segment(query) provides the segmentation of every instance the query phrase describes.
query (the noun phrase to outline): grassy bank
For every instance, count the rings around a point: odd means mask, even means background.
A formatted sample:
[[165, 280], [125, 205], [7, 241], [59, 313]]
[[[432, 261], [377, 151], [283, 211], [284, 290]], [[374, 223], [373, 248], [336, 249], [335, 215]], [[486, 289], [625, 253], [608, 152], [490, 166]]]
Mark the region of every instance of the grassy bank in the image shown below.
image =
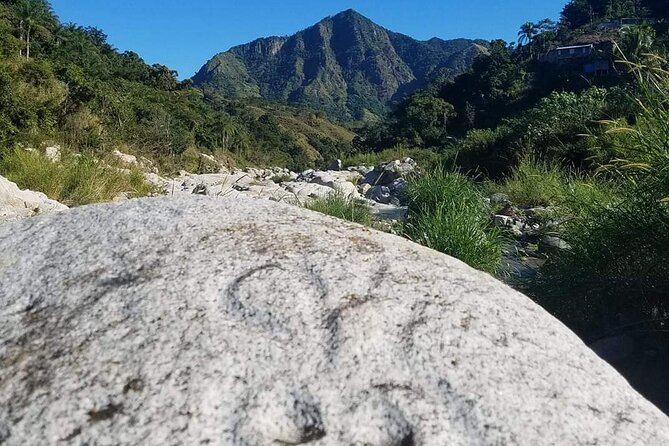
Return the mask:
[[498, 269], [501, 260], [502, 248], [501, 233], [491, 225], [490, 209], [481, 190], [471, 179], [456, 173], [447, 173], [439, 171], [413, 179], [409, 183], [410, 210], [409, 219], [404, 228], [404, 235], [414, 241], [457, 258], [474, 267], [483, 271], [494, 272]]
[[15, 149], [4, 154], [0, 160], [0, 173], [22, 188], [43, 192], [49, 197], [70, 206], [74, 206], [109, 201], [121, 193], [128, 193], [134, 197], [146, 196], [153, 192], [153, 188], [145, 181], [143, 172], [137, 168], [128, 170], [112, 165], [89, 154], [79, 155], [64, 153], [58, 162], [51, 161], [44, 155], [36, 151], [28, 151], [21, 149]]
[[332, 193], [326, 197], [314, 200], [304, 206], [311, 210], [345, 220], [369, 226], [373, 224], [373, 219], [370, 208], [363, 202], [351, 199], [345, 196], [341, 193]]

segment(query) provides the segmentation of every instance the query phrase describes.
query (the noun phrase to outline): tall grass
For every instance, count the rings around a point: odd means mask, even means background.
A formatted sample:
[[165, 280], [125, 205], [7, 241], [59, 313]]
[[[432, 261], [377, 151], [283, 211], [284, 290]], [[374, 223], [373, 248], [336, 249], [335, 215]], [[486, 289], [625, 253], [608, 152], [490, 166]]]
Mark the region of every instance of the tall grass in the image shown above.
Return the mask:
[[138, 169], [127, 171], [108, 165], [90, 154], [76, 156], [64, 153], [60, 162], [54, 163], [38, 152], [16, 149], [5, 152], [0, 160], [0, 174], [15, 182], [19, 187], [45, 193], [48, 197], [70, 206], [75, 206], [111, 200], [120, 193], [129, 192], [135, 197], [149, 195], [154, 190], [144, 179], [143, 173]]
[[342, 192], [333, 192], [326, 197], [314, 200], [306, 204], [305, 207], [311, 210], [335, 217], [364, 225], [371, 226], [373, 222], [373, 217], [370, 208], [363, 202], [346, 197]]
[[618, 200], [582, 200], [580, 214], [566, 224], [564, 237], [572, 248], [551, 259], [540, 276], [534, 292], [542, 304], [577, 331], [585, 336], [596, 336], [621, 326], [639, 321], [669, 317], [669, 72], [656, 67], [629, 64], [630, 70], [637, 78], [640, 94], [637, 98], [641, 111], [637, 116], [636, 125], [628, 128], [612, 127], [608, 131], [627, 135], [625, 146], [617, 147], [619, 158], [602, 167], [601, 171], [614, 180], [620, 190]]
[[558, 206], [566, 217], [580, 214], [582, 207], [588, 203], [612, 203], [617, 199], [618, 189], [616, 184], [602, 176], [576, 172], [574, 169], [564, 167], [558, 163], [543, 160], [531, 154], [522, 157], [507, 179], [501, 183], [495, 183], [487, 188], [492, 192], [503, 192], [509, 195], [512, 202], [523, 207], [542, 206]]
[[531, 155], [522, 158], [518, 165], [514, 168], [510, 176], [503, 185], [503, 189], [511, 198], [514, 203], [529, 206], [548, 206], [564, 201], [566, 196], [570, 180], [568, 172], [558, 164], [543, 161]]
[[496, 272], [500, 264], [503, 245], [500, 232], [491, 225], [490, 210], [484, 196], [472, 180], [456, 173], [446, 173], [438, 169], [432, 173], [410, 180], [408, 191], [410, 203], [409, 208], [409, 219], [404, 228], [404, 235], [416, 242], [457, 258], [475, 268], [489, 272]]

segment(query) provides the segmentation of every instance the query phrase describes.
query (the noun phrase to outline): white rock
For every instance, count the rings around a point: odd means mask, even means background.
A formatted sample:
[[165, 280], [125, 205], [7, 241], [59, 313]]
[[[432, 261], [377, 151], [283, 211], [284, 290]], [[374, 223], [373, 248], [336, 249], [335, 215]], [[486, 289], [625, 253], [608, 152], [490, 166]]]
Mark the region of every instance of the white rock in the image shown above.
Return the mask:
[[44, 193], [27, 190], [21, 190], [16, 184], [1, 176], [0, 177], [0, 222], [11, 221], [33, 216], [37, 214], [56, 212], [68, 209], [66, 206], [54, 200], [49, 199]]
[[179, 444], [240, 445], [303, 444], [318, 446], [351, 445], [669, 445], [669, 419], [632, 389], [624, 379], [583, 344], [573, 333], [526, 297], [458, 261], [408, 241], [294, 207], [263, 200], [227, 199], [183, 195], [86, 207], [0, 227], [0, 439], [6, 446], [53, 444]]
[[294, 196], [301, 203], [310, 198], [325, 198], [333, 193], [333, 189], [329, 187], [314, 183], [294, 182], [289, 182], [282, 185], [286, 191]]
[[245, 171], [251, 178], [256, 179], [261, 178], [264, 176], [265, 172], [263, 169], [253, 168], [246, 168]]
[[126, 201], [130, 199], [130, 194], [127, 192], [122, 192], [113, 197], [112, 202], [119, 202]]
[[328, 171], [329, 172], [316, 171], [310, 177], [309, 182], [315, 184], [327, 187], [333, 190], [341, 193], [345, 196], [351, 198], [356, 198], [360, 196], [356, 186], [348, 180], [353, 176], [349, 171], [340, 172]]
[[160, 173], [159, 172], [158, 168], [156, 167], [152, 161], [147, 158], [143, 157], [140, 157], [138, 161], [139, 165], [143, 168], [142, 169], [149, 173], [156, 174]]
[[358, 191], [361, 195], [366, 197], [373, 186], [371, 184], [367, 183], [363, 183], [358, 186]]
[[349, 182], [345, 181], [343, 182], [339, 182], [335, 183], [335, 190], [342, 194], [346, 197], [354, 199], [360, 197], [356, 186]]
[[59, 162], [61, 159], [61, 150], [59, 146], [50, 146], [45, 148], [45, 154], [46, 158], [53, 162]]
[[494, 224], [501, 227], [510, 227], [515, 226], [517, 220], [512, 217], [504, 215], [494, 215], [493, 218]]
[[118, 160], [124, 164], [132, 166], [132, 165], [136, 165], [138, 162], [137, 157], [133, 155], [123, 153], [116, 149], [112, 153]]
[[152, 185], [153, 186], [158, 188], [162, 188], [166, 186], [166, 185], [171, 181], [167, 179], [162, 177], [155, 173], [145, 173], [144, 175], [145, 181]]
[[334, 189], [336, 186], [336, 180], [334, 176], [327, 172], [318, 171], [313, 174], [310, 180], [310, 182], [328, 187]]

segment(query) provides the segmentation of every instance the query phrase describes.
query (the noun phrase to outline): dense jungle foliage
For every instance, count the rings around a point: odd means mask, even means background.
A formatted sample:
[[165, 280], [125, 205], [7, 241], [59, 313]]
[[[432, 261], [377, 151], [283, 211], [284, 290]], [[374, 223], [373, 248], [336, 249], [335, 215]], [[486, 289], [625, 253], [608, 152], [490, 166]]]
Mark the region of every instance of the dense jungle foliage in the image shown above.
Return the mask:
[[323, 118], [316, 112], [278, 104], [269, 104], [258, 100], [244, 103], [226, 99], [210, 92], [192, 88], [191, 81], [177, 81], [177, 73], [162, 65], [149, 65], [133, 52], [119, 52], [110, 45], [104, 32], [96, 28], [61, 23], [46, 0], [1, 0], [0, 5], [0, 147], [7, 149], [17, 145], [38, 146], [47, 142], [62, 145], [74, 151], [106, 152], [117, 147], [157, 161], [164, 170], [171, 171], [183, 167], [182, 157], [197, 150], [214, 154], [233, 164], [282, 165], [297, 169], [306, 168], [346, 150], [354, 135], [350, 131]]

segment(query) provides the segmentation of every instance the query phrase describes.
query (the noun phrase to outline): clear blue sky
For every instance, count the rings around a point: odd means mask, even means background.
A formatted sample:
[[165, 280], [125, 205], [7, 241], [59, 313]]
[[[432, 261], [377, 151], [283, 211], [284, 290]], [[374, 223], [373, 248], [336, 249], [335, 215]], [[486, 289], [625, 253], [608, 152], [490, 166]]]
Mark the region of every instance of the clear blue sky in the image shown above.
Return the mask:
[[520, 25], [528, 20], [535, 21], [546, 17], [556, 19], [567, 0], [300, 0], [50, 0], [56, 13], [63, 22], [72, 22], [85, 26], [96, 26], [108, 34], [110, 43], [121, 51], [133, 50], [150, 63], [161, 63], [179, 71], [181, 78], [191, 77], [214, 54], [259, 37], [290, 34], [314, 24], [323, 18], [351, 7], [384, 27], [423, 40], [435, 37], [448, 39], [458, 37], [514, 40]]

